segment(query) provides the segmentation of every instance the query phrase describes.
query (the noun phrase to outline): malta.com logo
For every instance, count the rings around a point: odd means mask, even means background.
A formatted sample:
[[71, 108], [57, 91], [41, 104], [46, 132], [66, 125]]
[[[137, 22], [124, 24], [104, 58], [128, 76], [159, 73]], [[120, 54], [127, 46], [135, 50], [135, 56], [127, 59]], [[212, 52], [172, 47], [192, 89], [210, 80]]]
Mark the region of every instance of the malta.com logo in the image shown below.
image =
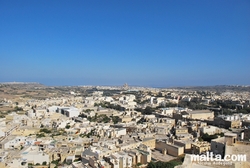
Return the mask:
[[229, 155], [225, 155], [223, 159], [222, 156], [218, 154], [214, 154], [213, 152], [206, 152], [206, 154], [197, 155], [193, 154], [191, 156], [191, 162], [192, 162], [204, 165], [219, 165], [223, 166], [232, 165], [234, 161], [235, 162], [241, 162], [246, 161], [246, 155], [244, 154], [240, 154], [236, 155], [236, 154]]

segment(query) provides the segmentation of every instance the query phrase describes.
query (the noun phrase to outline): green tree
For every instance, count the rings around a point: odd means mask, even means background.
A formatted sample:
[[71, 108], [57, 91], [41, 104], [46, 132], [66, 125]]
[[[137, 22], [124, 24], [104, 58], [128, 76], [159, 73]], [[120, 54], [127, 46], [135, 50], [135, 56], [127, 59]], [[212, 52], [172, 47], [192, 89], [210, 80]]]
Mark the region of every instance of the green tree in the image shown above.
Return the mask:
[[119, 121], [119, 117], [117, 116], [111, 116], [112, 120], [114, 123], [115, 124], [117, 124]]
[[14, 111], [23, 111], [23, 108], [19, 107], [16, 106], [14, 109]]
[[51, 133], [51, 130], [45, 129], [47, 128], [43, 128], [39, 130], [41, 131], [39, 132], [43, 132], [48, 134]]
[[160, 161], [155, 162], [151, 161], [148, 165], [147, 168], [173, 168], [178, 165], [181, 165], [184, 159], [184, 156], [179, 156], [179, 157], [175, 159], [168, 162], [164, 162]]
[[106, 115], [104, 115], [102, 119], [103, 122], [106, 123], [110, 122], [111, 119]]
[[218, 138], [218, 135], [217, 134], [211, 135], [210, 135], [206, 133], [204, 134], [203, 134], [201, 138], [205, 141], [211, 142], [212, 139], [214, 139]]
[[154, 109], [152, 107], [148, 106], [147, 106], [144, 111], [143, 113], [147, 115], [153, 114], [152, 113]]
[[45, 134], [43, 133], [38, 134], [40, 133], [36, 134], [37, 139], [38, 138], [45, 137]]
[[65, 129], [69, 129], [70, 127], [71, 126], [67, 124], [65, 127]]

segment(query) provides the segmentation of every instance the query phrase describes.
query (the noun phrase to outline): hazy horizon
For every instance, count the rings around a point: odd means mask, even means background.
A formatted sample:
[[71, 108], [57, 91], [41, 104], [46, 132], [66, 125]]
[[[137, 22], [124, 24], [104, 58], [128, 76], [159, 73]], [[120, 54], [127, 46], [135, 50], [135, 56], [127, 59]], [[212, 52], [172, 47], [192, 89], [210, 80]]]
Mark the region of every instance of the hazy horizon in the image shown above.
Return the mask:
[[[68, 85], [63, 85], [65, 84], [59, 85], [49, 85], [39, 82], [32, 81], [28, 82], [22, 81], [15, 81], [1, 82], [0, 80], [0, 84], [40, 84], [49, 87], [70, 87], [91, 86], [95, 87], [96, 86], [118, 87], [122, 87], [125, 83], [124, 83], [113, 85], [106, 85], [90, 84], [86, 84]], [[230, 85], [225, 84], [213, 85], [164, 85], [166, 86], [162, 85], [131, 85], [128, 83], [126, 83], [130, 87], [137, 87], [160, 88], [173, 88], [182, 87], [180, 88], [189, 87], [208, 87], [225, 86], [246, 86], [250, 87], [250, 85], [246, 84], [247, 85], [240, 85], [236, 84]]]

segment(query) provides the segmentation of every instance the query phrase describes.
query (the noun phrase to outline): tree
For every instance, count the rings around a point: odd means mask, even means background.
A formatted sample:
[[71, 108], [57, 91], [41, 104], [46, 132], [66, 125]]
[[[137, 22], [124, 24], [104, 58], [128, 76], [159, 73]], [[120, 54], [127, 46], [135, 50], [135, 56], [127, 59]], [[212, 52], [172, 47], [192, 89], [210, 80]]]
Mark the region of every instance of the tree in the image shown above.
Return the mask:
[[28, 168], [32, 168], [33, 166], [33, 164], [32, 163], [28, 163]]
[[151, 161], [148, 165], [147, 168], [157, 168], [156, 165], [156, 163]]
[[119, 117], [117, 116], [111, 116], [113, 123], [116, 124], [119, 122]]
[[104, 115], [102, 119], [103, 122], [106, 123], [110, 122], [111, 119], [106, 115]]
[[59, 160], [55, 160], [51, 161], [51, 164], [55, 164], [56, 166], [57, 167], [59, 163]]
[[16, 111], [23, 111], [23, 108], [17, 106], [13, 109]]
[[142, 124], [147, 121], [143, 118], [141, 118], [138, 122], [137, 120], [137, 124]]
[[67, 124], [65, 127], [65, 129], [69, 129], [70, 127], [71, 126]]
[[36, 134], [37, 139], [38, 138], [45, 137], [45, 134], [43, 133], [38, 134], [40, 133]]
[[78, 117], [86, 118], [87, 116], [84, 114], [79, 114]]
[[48, 134], [51, 133], [51, 130], [45, 129], [47, 128], [43, 128], [39, 130], [41, 131], [39, 132], [43, 132]]
[[179, 157], [175, 159], [168, 162], [156, 161], [158, 162], [152, 162], [152, 161], [148, 164], [147, 168], [173, 168], [178, 165], [181, 165], [184, 159], [184, 156], [179, 156]]
[[198, 141], [203, 141], [202, 137], [200, 137], [199, 136]]
[[141, 166], [143, 164], [139, 162], [139, 163], [136, 164], [136, 166]]
[[152, 113], [154, 109], [152, 108], [153, 107], [147, 106], [144, 111], [144, 114], [148, 115], [152, 114]]
[[212, 139], [214, 139], [218, 138], [217, 134], [211, 135], [210, 135], [206, 133], [204, 134], [203, 134], [201, 138], [205, 141], [211, 142]]
[[91, 109], [86, 109], [85, 112], [89, 113], [90, 111], [91, 113]]

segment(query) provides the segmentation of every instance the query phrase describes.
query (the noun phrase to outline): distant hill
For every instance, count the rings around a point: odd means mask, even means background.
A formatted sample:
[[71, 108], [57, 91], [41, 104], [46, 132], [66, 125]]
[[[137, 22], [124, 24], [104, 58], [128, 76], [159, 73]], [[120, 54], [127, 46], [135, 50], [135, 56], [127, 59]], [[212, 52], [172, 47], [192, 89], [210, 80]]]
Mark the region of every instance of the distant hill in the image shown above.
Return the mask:
[[173, 87], [171, 88], [178, 89], [194, 90], [211, 91], [223, 92], [228, 91], [245, 91], [250, 92], [250, 86], [233, 85], [217, 85], [213, 86], [195, 86], [179, 87]]
[[37, 82], [3, 82], [1, 83], [0, 84], [1, 85], [5, 85], [6, 87], [6, 85], [14, 87], [27, 88], [34, 88], [34, 87], [38, 88], [42, 88], [46, 87], [46, 86]]

